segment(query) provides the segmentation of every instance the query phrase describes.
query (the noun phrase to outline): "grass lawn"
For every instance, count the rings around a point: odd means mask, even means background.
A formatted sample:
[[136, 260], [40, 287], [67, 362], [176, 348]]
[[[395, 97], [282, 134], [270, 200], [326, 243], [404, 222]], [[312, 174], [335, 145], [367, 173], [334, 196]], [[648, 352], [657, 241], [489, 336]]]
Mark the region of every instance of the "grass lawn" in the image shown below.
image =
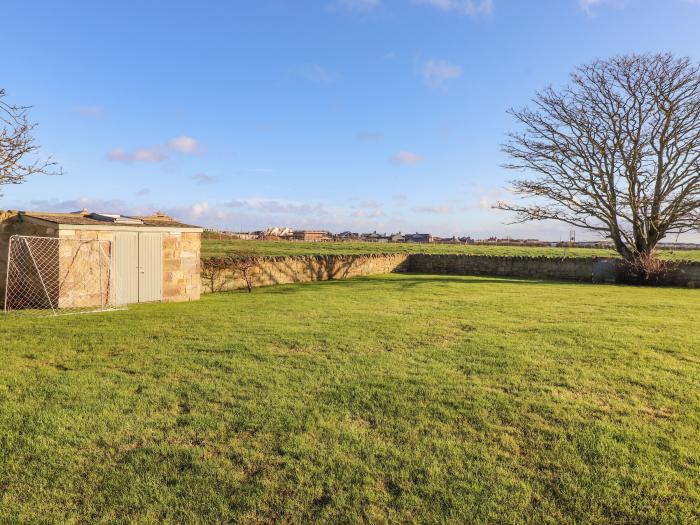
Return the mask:
[[[451, 245], [407, 243], [327, 242], [315, 243], [309, 242], [275, 241], [217, 240], [203, 239], [202, 244], [202, 257], [220, 256], [232, 251], [249, 248], [253, 248], [261, 255], [275, 256], [288, 255], [349, 254], [386, 253], [424, 253], [514, 256], [584, 257], [616, 257], [615, 251], [604, 249], [502, 246], [466, 245]], [[658, 252], [660, 257], [671, 259], [700, 261], [700, 250], [678, 251], [663, 251]]]
[[248, 293], [214, 294], [197, 303], [135, 306], [123, 312], [57, 318], [0, 320], [0, 523], [456, 523], [689, 523], [700, 518], [700, 291], [536, 282], [513, 279], [395, 275], [341, 281], [272, 287]]

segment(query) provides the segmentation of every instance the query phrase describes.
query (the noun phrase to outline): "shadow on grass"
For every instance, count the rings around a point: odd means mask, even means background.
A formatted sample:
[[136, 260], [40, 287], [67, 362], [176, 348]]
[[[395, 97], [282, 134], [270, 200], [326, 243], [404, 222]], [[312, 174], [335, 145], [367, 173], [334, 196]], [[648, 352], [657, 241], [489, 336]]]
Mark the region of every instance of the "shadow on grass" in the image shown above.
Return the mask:
[[469, 285], [494, 284], [523, 285], [540, 286], [544, 285], [551, 286], [591, 284], [583, 282], [569, 281], [541, 280], [529, 278], [486, 276], [471, 275], [467, 276], [436, 275], [397, 273], [384, 276], [363, 276], [340, 280], [317, 281], [302, 283], [276, 285], [262, 288], [269, 294], [294, 294], [310, 287], [322, 286], [327, 287], [350, 287], [360, 285], [392, 286], [401, 289], [417, 287], [422, 285], [451, 284]]

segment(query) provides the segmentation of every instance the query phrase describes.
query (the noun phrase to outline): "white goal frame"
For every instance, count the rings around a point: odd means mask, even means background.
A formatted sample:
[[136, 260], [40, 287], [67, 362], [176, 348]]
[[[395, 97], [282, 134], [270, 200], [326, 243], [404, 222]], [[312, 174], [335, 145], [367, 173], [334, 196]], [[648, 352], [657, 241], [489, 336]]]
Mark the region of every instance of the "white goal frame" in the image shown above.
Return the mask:
[[113, 244], [110, 240], [12, 235], [9, 242], [3, 309], [6, 314], [13, 313], [24, 316], [51, 316], [110, 311], [124, 309], [126, 305], [121, 303], [114, 271]]

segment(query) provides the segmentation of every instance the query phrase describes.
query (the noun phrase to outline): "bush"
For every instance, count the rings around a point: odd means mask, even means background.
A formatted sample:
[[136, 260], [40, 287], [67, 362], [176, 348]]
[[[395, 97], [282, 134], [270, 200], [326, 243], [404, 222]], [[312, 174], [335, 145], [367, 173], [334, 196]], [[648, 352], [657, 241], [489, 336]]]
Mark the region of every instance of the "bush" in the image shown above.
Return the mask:
[[677, 270], [678, 264], [672, 261], [657, 258], [653, 252], [648, 254], [640, 254], [636, 256], [631, 260], [626, 260], [623, 265], [622, 281], [634, 284], [657, 285], [667, 284], [672, 274]]

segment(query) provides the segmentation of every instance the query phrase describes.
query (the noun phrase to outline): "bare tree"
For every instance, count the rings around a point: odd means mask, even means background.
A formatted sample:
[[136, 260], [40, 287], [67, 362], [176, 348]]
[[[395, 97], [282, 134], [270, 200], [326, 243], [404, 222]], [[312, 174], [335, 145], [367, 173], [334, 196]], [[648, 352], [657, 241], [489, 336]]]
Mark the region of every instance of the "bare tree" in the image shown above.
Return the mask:
[[42, 160], [35, 155], [39, 147], [35, 143], [32, 133], [37, 124], [29, 122], [28, 113], [30, 107], [11, 105], [4, 101], [5, 91], [0, 88], [0, 184], [19, 184], [28, 176], [34, 174], [59, 174], [60, 170], [50, 157]]
[[220, 292], [225, 290], [231, 279], [227, 260], [223, 257], [207, 257], [201, 259], [201, 279], [208, 285], [210, 292]]
[[512, 181], [515, 194], [535, 199], [524, 205], [500, 202], [496, 208], [516, 212], [515, 222], [537, 220], [558, 220], [573, 226], [597, 232], [612, 240], [616, 250], [630, 263], [652, 258], [657, 243], [667, 235], [700, 229], [700, 68], [688, 58], [677, 58], [669, 54], [619, 56], [579, 67], [571, 76], [571, 83], [560, 91], [550, 88], [536, 94], [533, 100], [534, 108], [509, 111], [524, 129], [511, 134], [503, 149], [512, 159], [505, 167], [534, 173], [535, 177]]
[[202, 258], [202, 278], [208, 285], [212, 292], [218, 292], [226, 290], [230, 284], [232, 284], [236, 277], [240, 277], [244, 282], [249, 293], [253, 290], [253, 277], [252, 272], [259, 264], [259, 253], [252, 247], [245, 247], [233, 251], [229, 251], [222, 257]]
[[259, 259], [257, 251], [252, 248], [244, 248], [231, 253], [226, 256], [228, 266], [234, 273], [239, 275], [243, 280], [249, 293], [252, 292], [253, 287], [252, 274], [252, 270], [257, 267], [259, 263]]

